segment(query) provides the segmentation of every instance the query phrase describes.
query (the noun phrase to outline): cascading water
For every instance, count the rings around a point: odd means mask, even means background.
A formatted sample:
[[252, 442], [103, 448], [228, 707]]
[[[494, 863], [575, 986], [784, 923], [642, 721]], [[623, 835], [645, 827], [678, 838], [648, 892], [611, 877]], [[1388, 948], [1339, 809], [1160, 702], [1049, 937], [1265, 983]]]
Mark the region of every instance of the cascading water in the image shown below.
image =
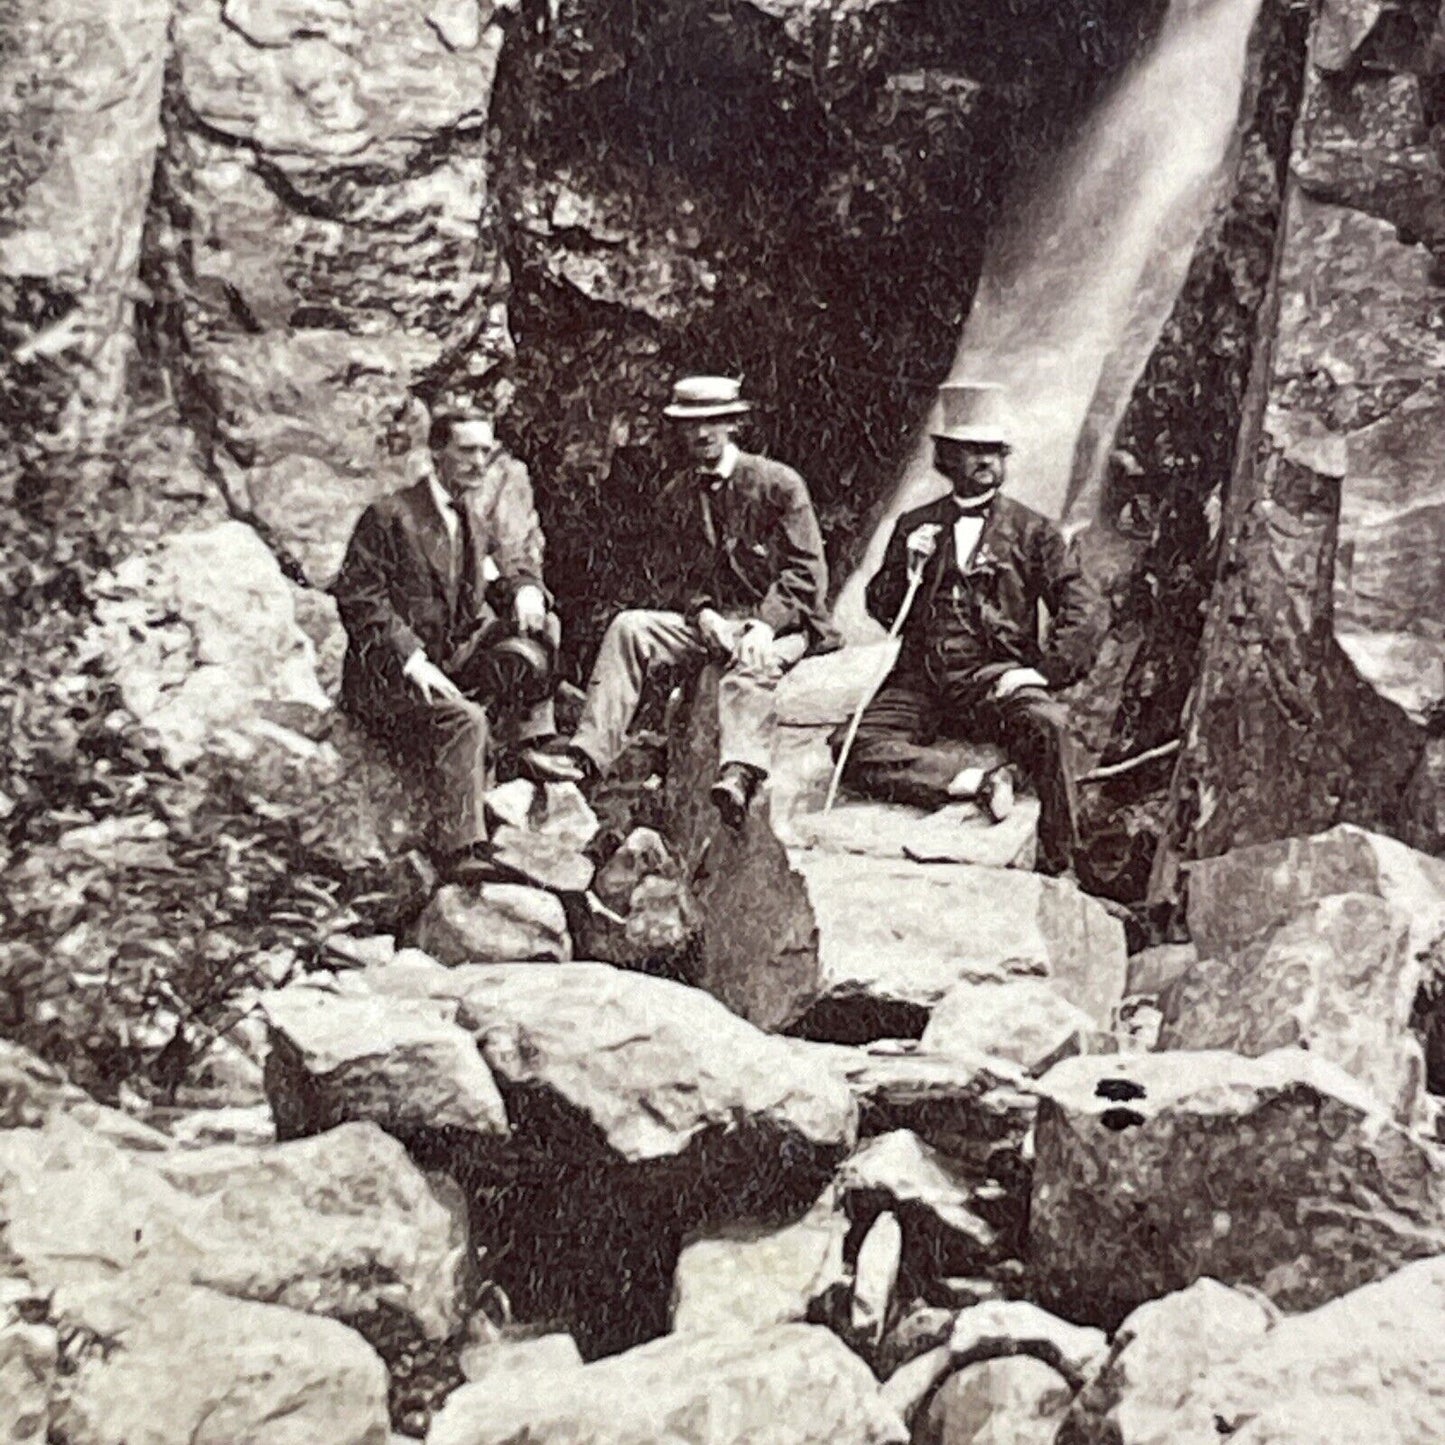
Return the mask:
[[[1044, 514], [1076, 527], [1095, 519], [1105, 458], [1125, 408], [1184, 281], [1194, 249], [1218, 194], [1239, 113], [1250, 31], [1262, 0], [1175, 0], [1157, 38], [1091, 118], [1078, 140], [1027, 187], [993, 241], [951, 374], [955, 378], [1002, 382], [1009, 390], [1016, 437], [1010, 464], [1009, 492]], [[931, 444], [925, 427], [861, 565], [841, 591], [835, 615], [846, 636], [861, 640], [877, 633], [863, 611], [861, 596], [898, 514], [937, 494], [942, 484], [931, 468]]]

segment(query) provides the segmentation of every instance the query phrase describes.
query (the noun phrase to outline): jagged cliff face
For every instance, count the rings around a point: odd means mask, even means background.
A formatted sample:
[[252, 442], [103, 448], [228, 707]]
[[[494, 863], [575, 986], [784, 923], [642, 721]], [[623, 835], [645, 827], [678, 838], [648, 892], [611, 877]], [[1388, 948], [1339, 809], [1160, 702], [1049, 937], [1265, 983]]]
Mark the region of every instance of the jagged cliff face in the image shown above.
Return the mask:
[[1439, 16], [1434, 5], [1361, 5], [1344, 0], [1322, 6], [1315, 21], [1275, 255], [1275, 271], [1244, 408], [1237, 458], [1223, 511], [1223, 541], [1187, 716], [1186, 746], [1173, 786], [1174, 832], [1186, 857], [1347, 820], [1366, 820], [1433, 850], [1441, 845], [1438, 744], [1432, 740], [1441, 692], [1440, 590], [1434, 538], [1439, 482], [1441, 247], [1445, 239], [1439, 140]]

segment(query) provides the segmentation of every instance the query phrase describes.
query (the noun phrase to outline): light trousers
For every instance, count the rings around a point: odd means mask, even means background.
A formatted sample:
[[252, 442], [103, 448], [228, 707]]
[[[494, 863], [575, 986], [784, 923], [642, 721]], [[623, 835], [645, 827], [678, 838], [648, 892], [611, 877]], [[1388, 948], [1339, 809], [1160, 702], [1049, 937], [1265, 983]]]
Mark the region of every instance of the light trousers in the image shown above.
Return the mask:
[[[622, 751], [649, 672], [657, 665], [699, 669], [713, 654], [698, 628], [679, 612], [632, 609], [615, 617], [603, 637], [590, 679], [583, 714], [573, 742], [605, 775]], [[751, 669], [732, 662], [722, 673], [718, 693], [720, 764], [743, 763], [766, 775], [770, 771], [776, 722], [775, 691], [783, 675], [806, 652], [806, 638], [798, 633], [775, 639], [767, 666]]]

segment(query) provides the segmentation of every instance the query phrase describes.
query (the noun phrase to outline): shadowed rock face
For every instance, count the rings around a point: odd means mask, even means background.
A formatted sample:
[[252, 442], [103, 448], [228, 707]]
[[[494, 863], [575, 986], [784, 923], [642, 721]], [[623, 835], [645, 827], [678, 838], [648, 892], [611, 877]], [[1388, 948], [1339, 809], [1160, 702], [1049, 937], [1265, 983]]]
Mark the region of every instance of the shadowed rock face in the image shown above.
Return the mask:
[[1429, 736], [1445, 677], [1430, 618], [1439, 613], [1434, 547], [1439, 471], [1437, 446], [1440, 274], [1436, 260], [1445, 238], [1440, 160], [1429, 133], [1438, 111], [1437, 89], [1421, 78], [1431, 70], [1428, 12], [1340, 0], [1321, 10], [1291, 155], [1267, 345], [1257, 356], [1244, 411], [1239, 453], [1222, 522], [1222, 563], [1207, 619], [1174, 794], [1175, 830], [1186, 858], [1351, 820], [1387, 830], [1423, 848], [1439, 846], [1438, 762]]

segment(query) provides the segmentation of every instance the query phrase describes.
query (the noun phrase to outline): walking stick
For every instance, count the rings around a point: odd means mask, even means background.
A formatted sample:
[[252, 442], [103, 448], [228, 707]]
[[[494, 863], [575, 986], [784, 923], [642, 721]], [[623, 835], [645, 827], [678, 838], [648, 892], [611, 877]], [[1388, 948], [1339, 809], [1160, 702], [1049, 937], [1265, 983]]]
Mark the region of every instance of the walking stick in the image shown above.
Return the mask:
[[[892, 665], [891, 658], [885, 668], [862, 695], [853, 715], [831, 777], [823, 810], [825, 814], [831, 811], [835, 801], [841, 778], [858, 731], [864, 711]], [[914, 567], [910, 567], [907, 590], [888, 635], [890, 643], [897, 638], [908, 616], [923, 576], [927, 561], [926, 556]]]

